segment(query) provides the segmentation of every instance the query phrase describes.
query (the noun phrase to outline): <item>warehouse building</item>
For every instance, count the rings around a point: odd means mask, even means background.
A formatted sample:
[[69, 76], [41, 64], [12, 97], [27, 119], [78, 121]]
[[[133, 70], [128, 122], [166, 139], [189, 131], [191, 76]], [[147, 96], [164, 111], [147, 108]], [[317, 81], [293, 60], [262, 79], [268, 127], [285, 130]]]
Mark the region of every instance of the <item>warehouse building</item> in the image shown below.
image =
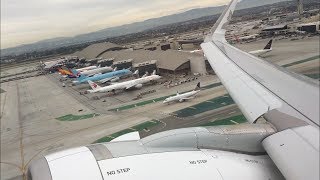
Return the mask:
[[118, 70], [123, 69], [125, 69], [132, 68], [133, 60], [134, 59], [126, 59], [128, 60], [124, 60], [118, 61], [113, 63], [113, 67], [117, 68]]
[[102, 59], [97, 62], [97, 66], [98, 65], [101, 67], [112, 66], [114, 61], [114, 58], [109, 58], [107, 59]]
[[[163, 44], [165, 50], [160, 50], [160, 44], [158, 49], [152, 51], [141, 49], [138, 50], [128, 49], [118, 45], [110, 43], [100, 43], [91, 45], [81, 51], [75, 53], [79, 57], [84, 57], [88, 59], [98, 59], [97, 63], [105, 59], [113, 59], [113, 66], [119, 69], [128, 68], [140, 63], [149, 62], [156, 65], [158, 72], [164, 74], [168, 73], [172, 74], [193, 73], [206, 73], [205, 63], [203, 55], [199, 54], [179, 51], [168, 49], [168, 45]], [[144, 68], [151, 69], [152, 65], [144, 67], [141, 67], [141, 71], [146, 71], [142, 69]]]
[[111, 51], [118, 51], [123, 49], [127, 49], [125, 47], [115, 44], [107, 42], [103, 43], [99, 43], [90, 45], [82, 50], [74, 53], [73, 56], [77, 56], [80, 58], [92, 59], [100, 57], [100, 55], [106, 52]]
[[320, 27], [320, 23], [318, 22], [312, 22], [314, 23], [301, 24], [297, 26], [297, 30], [302, 31], [304, 31], [310, 33], [314, 33], [319, 32]]
[[263, 28], [260, 34], [263, 37], [277, 35], [284, 35], [288, 33], [289, 31], [288, 25], [284, 24], [281, 25], [271, 26], [270, 26]]
[[111, 51], [105, 52], [100, 56], [104, 58], [108, 58], [112, 57], [115, 58], [115, 63], [124, 59], [132, 59], [133, 63], [137, 64], [142, 63], [147, 61], [155, 62], [158, 70], [161, 73], [179, 74], [184, 73], [192, 73], [202, 71], [199, 73], [205, 73], [205, 68], [203, 69], [201, 64], [204, 64], [204, 58], [202, 55], [194, 53], [184, 52], [169, 49], [165, 51], [159, 50], [152, 51], [146, 50], [131, 50]]
[[152, 61], [141, 62], [143, 63], [137, 63], [133, 65], [133, 69], [139, 71], [139, 75], [140, 77], [147, 73], [150, 74], [151, 74], [155, 69], [157, 73], [158, 72], [156, 62], [158, 61], [154, 60], [150, 60]]

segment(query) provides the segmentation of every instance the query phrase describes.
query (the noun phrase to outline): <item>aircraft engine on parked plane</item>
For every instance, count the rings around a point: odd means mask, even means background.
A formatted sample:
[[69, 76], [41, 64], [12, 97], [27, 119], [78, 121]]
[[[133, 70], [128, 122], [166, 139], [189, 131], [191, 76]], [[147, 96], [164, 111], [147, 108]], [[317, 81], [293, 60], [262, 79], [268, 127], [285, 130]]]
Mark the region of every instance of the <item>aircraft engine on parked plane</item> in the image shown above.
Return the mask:
[[135, 88], [139, 89], [142, 88], [143, 85], [142, 84], [138, 84], [134, 86], [136, 87]]

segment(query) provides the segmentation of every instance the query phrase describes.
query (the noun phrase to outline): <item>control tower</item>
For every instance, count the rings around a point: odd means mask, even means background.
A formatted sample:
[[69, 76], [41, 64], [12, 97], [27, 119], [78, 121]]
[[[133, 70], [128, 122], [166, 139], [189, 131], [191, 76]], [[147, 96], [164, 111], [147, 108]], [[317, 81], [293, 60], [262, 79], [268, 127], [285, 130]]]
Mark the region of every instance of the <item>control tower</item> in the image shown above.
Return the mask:
[[303, 0], [297, 0], [297, 11], [299, 15], [302, 15], [303, 13]]

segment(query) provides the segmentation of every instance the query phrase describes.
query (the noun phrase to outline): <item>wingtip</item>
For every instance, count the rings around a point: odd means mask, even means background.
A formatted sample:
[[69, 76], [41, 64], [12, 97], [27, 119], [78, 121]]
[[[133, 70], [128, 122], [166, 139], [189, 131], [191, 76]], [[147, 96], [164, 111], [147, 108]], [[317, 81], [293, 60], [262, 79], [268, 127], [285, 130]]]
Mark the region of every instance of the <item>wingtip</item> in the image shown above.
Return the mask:
[[233, 14], [234, 11], [237, 3], [241, 1], [239, 0], [231, 0], [230, 2], [219, 18], [211, 29], [210, 31], [211, 33], [205, 38], [205, 42], [211, 41], [212, 40], [216, 40], [225, 41], [225, 37], [226, 27], [229, 23]]

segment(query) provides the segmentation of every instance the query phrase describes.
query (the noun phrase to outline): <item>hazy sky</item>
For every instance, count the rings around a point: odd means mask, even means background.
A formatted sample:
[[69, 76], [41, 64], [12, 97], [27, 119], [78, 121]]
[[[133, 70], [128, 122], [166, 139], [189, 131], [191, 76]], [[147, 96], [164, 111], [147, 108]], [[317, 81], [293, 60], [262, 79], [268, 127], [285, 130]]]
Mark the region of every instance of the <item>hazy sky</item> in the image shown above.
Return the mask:
[[199, 7], [206, 7], [226, 4], [230, 0], [47, 0], [1, 0], [1, 49], [16, 46], [22, 44], [30, 43], [45, 39], [57, 37], [72, 36], [79, 34], [86, 33], [109, 27], [140, 21], [151, 18], [172, 14], [194, 8]]

